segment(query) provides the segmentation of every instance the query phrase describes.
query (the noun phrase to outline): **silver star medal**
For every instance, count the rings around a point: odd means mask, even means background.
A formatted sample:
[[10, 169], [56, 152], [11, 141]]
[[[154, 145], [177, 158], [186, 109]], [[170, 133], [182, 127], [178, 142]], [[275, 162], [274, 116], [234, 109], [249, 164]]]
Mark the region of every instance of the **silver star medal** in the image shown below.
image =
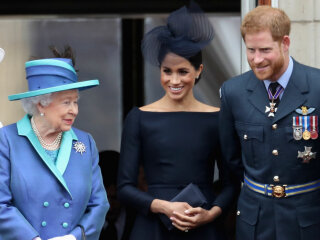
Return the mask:
[[275, 108], [276, 103], [270, 102], [270, 107], [266, 106], [265, 114], [266, 113], [268, 113], [269, 111], [268, 117], [272, 117], [276, 116], [274, 114], [277, 110], [276, 106]]
[[82, 142], [76, 141], [78, 142], [75, 142], [73, 147], [76, 151], [77, 152], [81, 153], [81, 155], [86, 151], [86, 147]]
[[314, 152], [311, 152], [312, 147], [306, 147], [305, 145], [305, 151], [303, 152], [298, 151], [298, 156], [296, 157], [301, 158], [304, 160], [301, 162], [305, 163], [309, 163], [311, 159], [315, 159], [316, 157], [316, 152], [312, 153]]

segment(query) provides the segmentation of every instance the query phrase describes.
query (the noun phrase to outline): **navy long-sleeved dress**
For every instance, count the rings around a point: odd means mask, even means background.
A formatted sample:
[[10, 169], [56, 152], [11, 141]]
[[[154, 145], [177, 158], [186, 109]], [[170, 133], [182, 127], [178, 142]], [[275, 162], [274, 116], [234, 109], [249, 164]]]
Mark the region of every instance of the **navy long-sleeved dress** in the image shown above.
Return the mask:
[[[220, 206], [224, 211], [231, 201], [234, 193], [233, 185], [229, 184], [222, 163], [218, 161], [220, 176], [224, 186], [222, 191], [217, 197], [213, 192], [212, 186], [215, 160], [219, 160], [218, 112], [152, 112], [142, 111], [138, 108], [133, 108], [126, 118], [122, 139], [118, 183], [118, 196], [121, 201], [137, 209], [138, 213], [131, 235], [131, 239], [136, 240], [200, 239], [222, 239], [220, 229], [216, 226], [215, 221], [185, 233], [178, 230], [168, 231], [160, 220], [158, 215], [150, 211], [151, 202], [156, 199], [170, 200], [191, 182], [198, 185], [207, 199], [208, 204], [204, 208], [209, 209], [214, 205]], [[149, 191], [143, 192], [137, 188], [137, 183], [140, 163], [144, 168], [145, 176]]]

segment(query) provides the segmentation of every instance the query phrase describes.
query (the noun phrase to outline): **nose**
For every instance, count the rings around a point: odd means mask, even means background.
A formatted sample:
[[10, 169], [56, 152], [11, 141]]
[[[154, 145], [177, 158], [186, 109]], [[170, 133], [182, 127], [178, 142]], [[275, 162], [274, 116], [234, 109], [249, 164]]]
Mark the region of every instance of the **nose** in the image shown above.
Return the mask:
[[176, 85], [180, 83], [180, 76], [179, 78], [178, 74], [173, 74], [170, 80], [171, 84]]
[[256, 65], [261, 63], [262, 61], [263, 63], [263, 59], [264, 60], [262, 56], [259, 52], [260, 51], [256, 51], [253, 56], [253, 61]]
[[70, 106], [69, 111], [69, 113], [75, 116], [77, 116], [78, 112], [78, 105], [76, 103], [72, 103]]

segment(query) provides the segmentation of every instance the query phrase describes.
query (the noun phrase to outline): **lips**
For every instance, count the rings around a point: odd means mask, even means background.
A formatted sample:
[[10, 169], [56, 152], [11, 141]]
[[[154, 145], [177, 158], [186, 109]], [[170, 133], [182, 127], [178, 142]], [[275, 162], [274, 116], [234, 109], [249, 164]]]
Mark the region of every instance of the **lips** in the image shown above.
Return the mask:
[[255, 69], [260, 72], [263, 71], [267, 70], [268, 66], [268, 65], [264, 66], [258, 66], [260, 67], [256, 66]]
[[172, 93], [180, 93], [182, 91], [183, 87], [184, 86], [177, 87], [173, 87], [169, 86], [169, 90], [170, 89]]
[[71, 119], [64, 119], [64, 122], [68, 125], [72, 125], [73, 124], [73, 120]]

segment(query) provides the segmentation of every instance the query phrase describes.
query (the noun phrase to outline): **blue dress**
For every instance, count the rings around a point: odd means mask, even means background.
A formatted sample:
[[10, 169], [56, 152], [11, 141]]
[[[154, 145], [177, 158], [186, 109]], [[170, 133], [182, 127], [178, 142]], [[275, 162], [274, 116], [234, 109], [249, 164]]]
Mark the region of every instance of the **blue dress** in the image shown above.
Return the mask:
[[[220, 160], [218, 126], [219, 112], [150, 112], [142, 111], [138, 108], [133, 108], [126, 119], [122, 137], [118, 184], [118, 196], [121, 201], [137, 209], [138, 213], [131, 235], [132, 240], [141, 240], [200, 239], [224, 239], [221, 228], [217, 226], [217, 220], [186, 233], [176, 229], [169, 231], [160, 220], [159, 216], [150, 211], [151, 202], [156, 199], [170, 200], [175, 196], [187, 185], [191, 182], [198, 185], [208, 202], [205, 208], [209, 209], [215, 205], [220, 206], [224, 211], [233, 199], [235, 191]], [[216, 197], [212, 188], [215, 160], [218, 164], [220, 175], [224, 187], [221, 193]], [[146, 193], [136, 188], [140, 163], [143, 166], [148, 189]]]
[[[58, 236], [71, 234], [80, 240], [82, 235], [80, 225], [84, 229], [87, 240], [98, 240], [109, 206], [106, 193], [103, 184], [101, 172], [98, 163], [99, 159], [96, 145], [90, 134], [75, 128], [63, 133], [60, 149], [54, 153], [45, 151], [31, 127], [30, 116], [26, 116], [15, 124], [8, 125], [0, 129], [0, 240], [30, 240], [38, 236], [44, 240]], [[75, 144], [81, 144], [86, 149], [82, 153], [76, 149]]]

